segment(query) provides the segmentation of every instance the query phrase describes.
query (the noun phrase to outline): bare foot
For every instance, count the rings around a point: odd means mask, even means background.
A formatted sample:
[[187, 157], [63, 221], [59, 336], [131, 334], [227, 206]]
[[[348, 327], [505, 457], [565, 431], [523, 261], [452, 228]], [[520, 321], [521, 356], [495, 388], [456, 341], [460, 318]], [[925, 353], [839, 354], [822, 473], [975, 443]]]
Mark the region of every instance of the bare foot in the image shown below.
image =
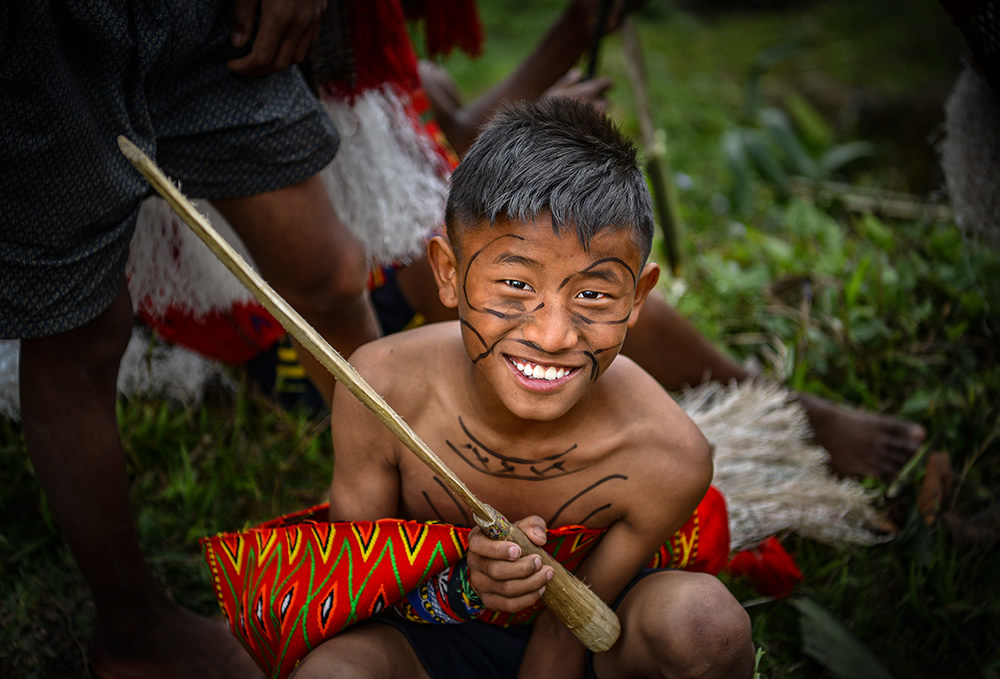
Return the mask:
[[814, 395], [798, 394], [806, 411], [813, 429], [816, 441], [830, 453], [832, 471], [843, 477], [876, 477], [888, 481], [919, 449], [927, 436], [925, 430], [918, 424], [890, 416], [867, 412], [836, 404]]
[[120, 649], [113, 652], [100, 642], [91, 660], [91, 666], [96, 676], [102, 679], [194, 679], [262, 679], [262, 673], [234, 636], [230, 633], [223, 618], [205, 618], [178, 607], [169, 617], [158, 625], [151, 624], [142, 642], [127, 651]]

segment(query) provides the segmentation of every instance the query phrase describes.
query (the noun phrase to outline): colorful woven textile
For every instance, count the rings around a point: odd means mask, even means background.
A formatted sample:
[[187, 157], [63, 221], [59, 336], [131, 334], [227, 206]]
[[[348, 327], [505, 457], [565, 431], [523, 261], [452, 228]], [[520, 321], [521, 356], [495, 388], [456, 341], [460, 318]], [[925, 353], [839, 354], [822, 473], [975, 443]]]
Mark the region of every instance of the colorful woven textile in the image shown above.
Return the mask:
[[[213, 577], [216, 594], [229, 627], [268, 677], [286, 678], [302, 658], [318, 644], [355, 623], [390, 607], [428, 578], [458, 561], [467, 549], [469, 529], [450, 525], [387, 519], [371, 522], [328, 522], [326, 504], [280, 518], [243, 532], [223, 534], [200, 541]], [[652, 556], [648, 565], [718, 573], [729, 558], [729, 533], [724, 499], [713, 487], [684, 526]], [[567, 526], [551, 530], [545, 550], [572, 572], [598, 543], [604, 530]], [[494, 625], [528, 624], [538, 613], [538, 607], [512, 615], [485, 610], [479, 618]]]

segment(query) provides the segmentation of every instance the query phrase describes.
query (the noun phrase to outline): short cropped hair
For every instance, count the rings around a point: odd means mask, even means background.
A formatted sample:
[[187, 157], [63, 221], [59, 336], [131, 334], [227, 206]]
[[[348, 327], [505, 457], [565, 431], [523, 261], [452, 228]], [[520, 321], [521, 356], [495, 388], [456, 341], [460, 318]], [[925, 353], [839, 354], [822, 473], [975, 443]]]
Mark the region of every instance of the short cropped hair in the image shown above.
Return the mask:
[[628, 229], [645, 263], [652, 246], [654, 223], [651, 200], [635, 146], [612, 121], [588, 105], [567, 98], [555, 97], [503, 106], [488, 124], [453, 173], [446, 213], [447, 232], [455, 248], [460, 231], [502, 219], [527, 223], [548, 212], [557, 235], [563, 228], [575, 228], [580, 244], [587, 250], [592, 236], [605, 229]]

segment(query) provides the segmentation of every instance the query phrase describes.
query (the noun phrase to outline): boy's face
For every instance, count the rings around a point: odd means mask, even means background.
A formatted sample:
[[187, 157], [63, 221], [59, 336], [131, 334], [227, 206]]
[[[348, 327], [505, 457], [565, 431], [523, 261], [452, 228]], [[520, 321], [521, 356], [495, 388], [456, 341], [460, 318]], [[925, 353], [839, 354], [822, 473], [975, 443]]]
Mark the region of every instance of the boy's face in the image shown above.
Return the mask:
[[444, 238], [435, 238], [428, 251], [438, 280], [440, 298], [445, 305], [458, 308], [465, 346], [477, 372], [514, 415], [531, 420], [553, 420], [568, 412], [587, 392], [618, 355], [628, 329], [633, 325], [646, 297], [658, 278], [659, 267], [651, 262], [642, 268], [641, 253], [627, 230], [605, 230], [592, 239], [589, 252], [584, 250], [572, 228], [556, 235], [546, 214], [529, 224], [507, 221], [464, 231], [455, 250]]

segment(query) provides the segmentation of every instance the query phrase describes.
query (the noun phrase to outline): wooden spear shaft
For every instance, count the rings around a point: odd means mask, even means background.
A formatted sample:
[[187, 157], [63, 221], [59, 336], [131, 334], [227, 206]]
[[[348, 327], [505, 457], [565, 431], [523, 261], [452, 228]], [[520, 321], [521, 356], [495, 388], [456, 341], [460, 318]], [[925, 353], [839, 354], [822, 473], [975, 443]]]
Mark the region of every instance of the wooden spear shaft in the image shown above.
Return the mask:
[[635, 101], [642, 142], [647, 156], [647, 171], [652, 189], [653, 198], [663, 235], [665, 252], [672, 275], [679, 276], [681, 267], [680, 236], [682, 225], [678, 200], [670, 166], [665, 133], [655, 127], [646, 84], [646, 71], [634, 18], [629, 14], [624, 17], [621, 28], [627, 74]]
[[554, 569], [554, 577], [547, 585], [543, 600], [549, 609], [593, 652], [608, 651], [618, 638], [621, 626], [614, 612], [591, 590], [535, 544], [519, 529], [488, 504], [481, 502], [348, 362], [293, 308], [251, 268], [243, 258], [225, 241], [149, 157], [124, 136], [118, 136], [118, 143], [122, 152], [180, 217], [285, 329], [387, 426], [394, 435], [437, 474], [472, 511], [476, 522], [490, 538], [512, 540], [525, 552], [535, 554]]

